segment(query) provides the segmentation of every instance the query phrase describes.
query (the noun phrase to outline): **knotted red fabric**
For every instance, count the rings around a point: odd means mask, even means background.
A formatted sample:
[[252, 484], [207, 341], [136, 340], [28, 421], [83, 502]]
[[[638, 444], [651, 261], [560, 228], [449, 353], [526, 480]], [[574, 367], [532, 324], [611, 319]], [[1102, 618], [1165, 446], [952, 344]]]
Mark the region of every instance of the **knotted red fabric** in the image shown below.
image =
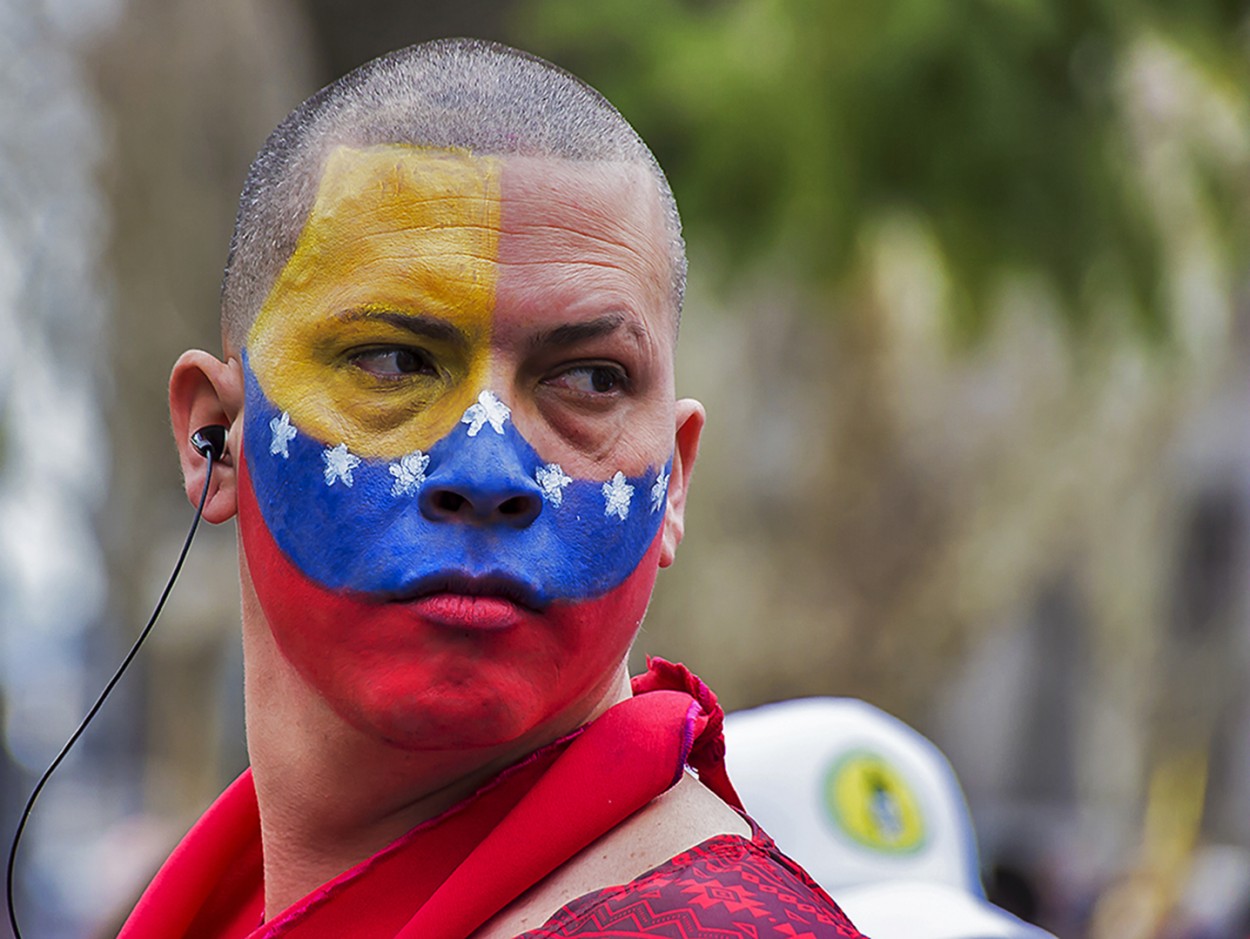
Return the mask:
[[[209, 809], [160, 870], [123, 929], [118, 939], [374, 939], [464, 939], [526, 890], [677, 782], [689, 764], [709, 787], [734, 808], [742, 808], [724, 770], [723, 715], [712, 692], [683, 666], [652, 658], [647, 673], [633, 680], [635, 694], [574, 734], [544, 748], [504, 772], [464, 802], [420, 826], [265, 923], [259, 818], [251, 775], [245, 772]], [[838, 926], [829, 935], [858, 936], [834, 905], [790, 862], [781, 858], [787, 876], [816, 891], [831, 912], [821, 918]], [[735, 835], [730, 841], [752, 846]]]

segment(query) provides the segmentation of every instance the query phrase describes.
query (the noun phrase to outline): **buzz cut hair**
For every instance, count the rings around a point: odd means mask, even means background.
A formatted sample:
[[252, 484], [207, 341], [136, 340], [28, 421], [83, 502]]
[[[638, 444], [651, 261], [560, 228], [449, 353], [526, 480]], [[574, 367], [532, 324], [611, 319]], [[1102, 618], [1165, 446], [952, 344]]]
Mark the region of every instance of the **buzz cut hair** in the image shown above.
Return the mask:
[[335, 148], [398, 144], [466, 151], [475, 155], [543, 157], [576, 161], [617, 161], [645, 166], [655, 183], [667, 231], [674, 324], [676, 330], [684, 295], [687, 263], [678, 210], [669, 183], [650, 149], [615, 107], [584, 81], [539, 57], [497, 43], [470, 39], [445, 39], [411, 46], [374, 59], [313, 94], [276, 127], [251, 165], [243, 187], [222, 284], [222, 330], [227, 352], [241, 349], [257, 313], [292, 254], [314, 204], [326, 160]]

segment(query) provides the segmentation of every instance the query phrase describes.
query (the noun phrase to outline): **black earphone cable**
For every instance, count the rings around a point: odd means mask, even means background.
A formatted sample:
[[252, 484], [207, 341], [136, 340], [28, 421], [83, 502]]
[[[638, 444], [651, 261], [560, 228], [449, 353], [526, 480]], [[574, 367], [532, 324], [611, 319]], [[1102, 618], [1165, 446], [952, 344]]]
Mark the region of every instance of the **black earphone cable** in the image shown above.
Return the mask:
[[206, 447], [203, 453], [207, 461], [205, 484], [194, 517], [172, 572], [149, 619], [120, 665], [82, 721], [34, 787], [26, 803], [15, 831], [8, 855], [6, 878], [6, 898], [9, 920], [15, 939], [22, 939], [14, 904], [15, 865], [19, 844], [36, 801], [52, 775], [60, 765], [94, 718], [135, 657], [151, 631], [178, 577], [202, 516], [208, 494], [217, 453], [212, 447]]

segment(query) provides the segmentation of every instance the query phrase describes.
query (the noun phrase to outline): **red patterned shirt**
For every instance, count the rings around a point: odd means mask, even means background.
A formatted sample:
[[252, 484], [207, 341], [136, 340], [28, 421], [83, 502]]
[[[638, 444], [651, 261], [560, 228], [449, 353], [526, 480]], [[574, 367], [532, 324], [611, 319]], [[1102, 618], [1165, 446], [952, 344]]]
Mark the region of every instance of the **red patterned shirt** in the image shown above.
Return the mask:
[[779, 852], [770, 838], [754, 825], [752, 840], [727, 834], [709, 839], [627, 884], [595, 891], [570, 902], [540, 927], [522, 934], [522, 939], [633, 939], [637, 937], [662, 937], [672, 939], [864, 939], [837, 906], [799, 866]]

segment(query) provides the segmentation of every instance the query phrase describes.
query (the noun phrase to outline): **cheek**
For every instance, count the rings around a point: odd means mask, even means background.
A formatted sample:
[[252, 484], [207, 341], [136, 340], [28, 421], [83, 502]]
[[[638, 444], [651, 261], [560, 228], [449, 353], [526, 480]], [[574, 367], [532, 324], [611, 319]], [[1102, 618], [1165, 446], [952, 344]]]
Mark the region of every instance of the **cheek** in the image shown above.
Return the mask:
[[603, 414], [581, 412], [572, 408], [558, 393], [541, 393], [517, 423], [524, 422], [526, 438], [539, 453], [561, 454], [561, 466], [574, 478], [609, 480], [618, 469], [633, 477], [642, 476], [652, 467], [665, 465], [672, 453], [674, 441], [674, 415], [672, 399], [656, 393], [630, 400], [626, 405], [605, 410]]
[[245, 462], [241, 459], [240, 526], [247, 562], [260, 605], [279, 649], [306, 683], [355, 728], [413, 750], [504, 744], [585, 703], [624, 657], [644, 616], [658, 568], [661, 535], [655, 537], [630, 575], [602, 596], [578, 602], [557, 602], [503, 630], [454, 629], [424, 621], [409, 604], [376, 602], [363, 594], [327, 589], [298, 571], [275, 544], [256, 507]]

